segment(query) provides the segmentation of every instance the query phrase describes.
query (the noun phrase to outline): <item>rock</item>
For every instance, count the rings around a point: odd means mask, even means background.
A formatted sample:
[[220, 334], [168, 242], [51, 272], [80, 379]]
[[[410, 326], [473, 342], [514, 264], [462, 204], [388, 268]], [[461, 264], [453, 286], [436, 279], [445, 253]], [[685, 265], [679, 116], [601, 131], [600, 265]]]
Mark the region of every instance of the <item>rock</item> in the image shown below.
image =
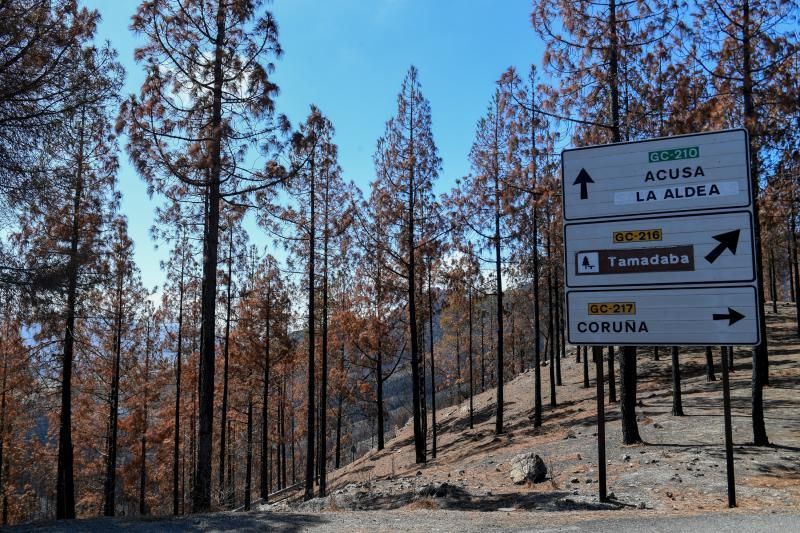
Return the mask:
[[513, 483], [519, 485], [528, 482], [538, 483], [544, 481], [547, 475], [547, 469], [545, 463], [537, 454], [532, 452], [525, 454], [520, 454], [514, 457], [511, 462], [510, 477]]
[[622, 460], [626, 462], [630, 461], [631, 460], [631, 456], [627, 454], [623, 454], [622, 456]]
[[446, 482], [440, 484], [432, 483], [424, 486], [417, 490], [417, 495], [421, 497], [434, 497], [439, 498], [448, 497], [458, 492], [457, 488], [453, 485]]
[[646, 505], [645, 502], [639, 502], [638, 507], [638, 509], [642, 510], [646, 509]]
[[497, 509], [497, 512], [511, 512], [516, 511], [516, 508], [512, 507], [503, 507]]
[[458, 471], [458, 475], [462, 476], [465, 475], [465, 469], [464, 471], [463, 469]]
[[571, 483], [575, 484], [579, 483], [579, 479], [576, 477], [572, 477], [570, 481]]

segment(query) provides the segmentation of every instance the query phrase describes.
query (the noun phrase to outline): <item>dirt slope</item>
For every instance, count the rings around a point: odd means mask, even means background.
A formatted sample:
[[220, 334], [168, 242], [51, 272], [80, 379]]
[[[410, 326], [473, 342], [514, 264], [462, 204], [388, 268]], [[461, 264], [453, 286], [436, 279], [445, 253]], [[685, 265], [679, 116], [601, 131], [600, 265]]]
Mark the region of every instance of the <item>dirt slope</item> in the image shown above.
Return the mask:
[[[663, 348], [661, 360], [655, 362], [649, 349], [639, 356], [639, 426], [645, 445], [622, 447], [618, 405], [606, 402], [608, 487], [614, 498], [614, 504], [597, 504], [597, 462], [594, 366], [590, 363], [591, 387], [583, 389], [582, 365], [575, 362], [575, 350], [569, 346], [567, 359], [562, 360], [563, 385], [557, 389], [558, 406], [549, 408], [548, 368], [543, 368], [544, 426], [535, 431], [532, 426], [533, 371], [528, 371], [506, 384], [506, 434], [494, 435], [494, 390], [488, 390], [475, 397], [475, 428], [469, 430], [468, 403], [438, 411], [439, 440], [437, 457], [424, 465], [414, 464], [411, 424], [401, 429], [381, 453], [374, 451], [329, 476], [332, 496], [301, 503], [298, 498], [264, 507], [273, 510], [421, 509], [583, 511], [614, 509], [649, 509], [665, 512], [701, 512], [724, 509], [727, 501], [724, 455], [721, 381], [706, 382], [703, 350], [685, 350], [681, 353], [684, 417], [671, 417], [670, 356]], [[737, 493], [739, 506], [751, 510], [800, 509], [800, 342], [794, 332], [792, 308], [782, 305], [779, 316], [768, 315], [771, 350], [771, 386], [765, 390], [766, 424], [772, 446], [763, 449], [746, 444], [752, 439], [749, 416], [750, 374], [749, 349], [736, 349], [735, 371], [731, 376]], [[515, 455], [530, 452], [540, 454], [549, 468], [550, 478], [543, 483], [519, 486], [509, 480], [510, 462]], [[714, 349], [719, 379], [719, 349]]]

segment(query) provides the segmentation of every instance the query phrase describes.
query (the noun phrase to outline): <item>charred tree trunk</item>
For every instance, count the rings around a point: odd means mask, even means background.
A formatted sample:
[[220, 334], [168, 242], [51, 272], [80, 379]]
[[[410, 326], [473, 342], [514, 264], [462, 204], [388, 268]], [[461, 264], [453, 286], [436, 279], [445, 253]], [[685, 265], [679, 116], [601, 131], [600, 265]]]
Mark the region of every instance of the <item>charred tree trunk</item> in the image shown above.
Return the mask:
[[210, 165], [207, 190], [208, 210], [206, 219], [207, 225], [204, 243], [202, 295], [202, 317], [199, 384], [199, 425], [196, 482], [193, 488], [193, 507], [195, 512], [203, 512], [211, 509], [211, 468], [213, 448], [213, 419], [216, 327], [217, 270], [221, 190], [222, 112], [224, 45], [226, 38], [226, 4], [220, 3], [217, 9], [216, 22], [215, 56], [213, 63], [213, 90], [209, 130], [213, 132], [210, 150]]
[[179, 515], [181, 511], [180, 504], [182, 499], [179, 488], [180, 442], [181, 438], [180, 425], [182, 362], [183, 320], [184, 278], [184, 264], [182, 261], [179, 283], [178, 320], [177, 327], [176, 365], [175, 370], [176, 387], [175, 400], [174, 427], [173, 460], [173, 515]]
[[315, 171], [314, 158], [312, 157], [310, 163], [311, 176], [310, 203], [309, 253], [308, 268], [308, 331], [307, 408], [306, 461], [306, 472], [304, 500], [310, 500], [313, 496], [313, 488], [315, 473], [315, 461], [314, 457], [315, 443], [315, 417], [316, 413], [315, 402], [316, 391], [315, 378], [315, 278], [315, 240], [316, 236], [315, 189]]
[[554, 276], [553, 289], [554, 295], [553, 310], [554, 314], [553, 327], [554, 325], [553, 337], [555, 356], [556, 385], [561, 386], [562, 384], [561, 367], [561, 347], [560, 343], [561, 339], [561, 335], [559, 330], [560, 322], [559, 308], [560, 308], [558, 301], [559, 297], [559, 291], [558, 287], [559, 283], [558, 278], [558, 271], [557, 267], [554, 271]]
[[115, 516], [116, 463], [117, 459], [119, 390], [121, 355], [121, 347], [123, 312], [123, 271], [120, 267], [117, 273], [115, 325], [114, 352], [114, 358], [112, 368], [112, 378], [109, 405], [108, 437], [106, 463], [106, 473], [104, 483], [104, 516]]
[[79, 272], [79, 260], [78, 253], [82, 212], [82, 200], [84, 184], [84, 119], [82, 118], [75, 178], [75, 188], [73, 200], [70, 242], [70, 252], [67, 270], [67, 292], [66, 319], [62, 363], [61, 409], [59, 423], [59, 440], [56, 487], [56, 519], [75, 519], [74, 465], [72, 437], [72, 393], [71, 384], [74, 352], [78, 278]]
[[227, 476], [226, 487], [229, 487], [227, 502], [230, 507], [236, 507], [235, 481], [234, 478], [235, 471], [234, 464], [235, 452], [232, 445], [235, 439], [233, 431], [232, 422], [229, 418], [228, 425], [228, 445], [229, 455], [227, 463]]
[[[739, 27], [742, 31], [742, 88], [744, 125], [748, 132], [753, 199], [753, 211], [759, 214], [758, 201], [760, 190], [759, 169], [759, 154], [754, 144], [757, 133], [758, 118], [753, 95], [754, 90], [752, 57], [752, 33], [750, 7], [750, 0], [742, 0], [742, 23]], [[769, 444], [764, 420], [763, 403], [763, 387], [769, 385], [768, 348], [765, 319], [763, 320], [765, 302], [763, 292], [759, 290], [758, 310], [763, 319], [759, 321], [760, 333], [760, 343], [753, 348], [751, 415], [754, 446], [765, 446]], [[753, 216], [753, 225], [755, 257], [756, 265], [763, 265], [760, 216]], [[762, 269], [756, 268], [756, 276], [759, 289], [764, 286]]]
[[548, 260], [547, 269], [548, 308], [548, 337], [547, 344], [549, 359], [549, 371], [550, 407], [556, 407], [557, 403], [556, 398], [556, 378], [555, 369], [554, 334], [553, 291], [553, 277], [551, 239], [550, 234], [552, 230], [550, 216], [548, 212], [548, 229], [546, 247]]
[[481, 392], [485, 392], [485, 329], [485, 311], [481, 308], [481, 348], [480, 352], [481, 382]]
[[[422, 426], [421, 403], [424, 399], [421, 395], [420, 360], [416, 303], [416, 291], [415, 228], [416, 224], [415, 215], [415, 176], [414, 131], [412, 118], [411, 123], [409, 149], [409, 161], [411, 161], [408, 184], [407, 227], [407, 245], [408, 253], [407, 270], [408, 292], [407, 290], [409, 320], [408, 324], [410, 340], [412, 380], [413, 424], [416, 464], [426, 463], [426, 445]], [[414, 117], [413, 97], [410, 101], [409, 117]]]
[[436, 394], [435, 371], [434, 346], [433, 329], [433, 311], [432, 288], [432, 265], [429, 261], [428, 268], [428, 307], [429, 337], [430, 365], [431, 407], [432, 420], [431, 424], [432, 434], [432, 442], [431, 455], [435, 460], [437, 453], [437, 436], [436, 413]]
[[503, 417], [504, 413], [504, 359], [503, 296], [501, 250], [499, 170], [496, 170], [494, 183], [495, 191], [495, 211], [494, 215], [495, 229], [494, 242], [495, 252], [496, 298], [497, 343], [496, 358], [496, 415], [495, 434], [502, 434], [504, 429]]
[[[7, 468], [8, 459], [5, 453], [5, 444], [7, 436], [6, 420], [7, 398], [8, 352], [3, 352], [3, 367], [2, 390], [0, 394], [0, 492], [3, 496], [3, 501], [2, 526], [6, 527], [8, 523], [8, 506], [6, 485], [8, 482], [8, 466]], [[11, 327], [7, 322], [7, 329]]]
[[706, 378], [708, 382], [716, 381], [714, 365], [713, 358], [712, 347], [707, 346], [705, 350], [706, 358]]
[[336, 435], [335, 462], [335, 469], [339, 469], [341, 466], [341, 439], [342, 425], [343, 403], [343, 396], [340, 394], [338, 398], [337, 412]]
[[588, 355], [588, 347], [583, 345], [583, 388], [589, 388], [590, 386], [589, 376]]
[[622, 355], [619, 363], [621, 380], [620, 395], [621, 413], [623, 444], [629, 445], [642, 442], [639, 432], [636, 416], [636, 348], [625, 346], [622, 349]]
[[325, 181], [324, 196], [323, 257], [322, 290], [322, 320], [321, 343], [321, 372], [319, 418], [319, 437], [320, 441], [319, 450], [319, 497], [325, 497], [327, 492], [327, 456], [328, 448], [327, 443], [328, 433], [327, 429], [328, 401], [328, 276], [329, 216], [329, 177], [326, 173]]
[[225, 485], [224, 481], [226, 454], [226, 432], [228, 416], [229, 354], [229, 349], [231, 314], [232, 270], [233, 238], [233, 229], [232, 222], [228, 230], [229, 234], [228, 251], [228, 261], [226, 305], [226, 313], [224, 339], [223, 364], [223, 386], [220, 419], [219, 482], [219, 501], [221, 506], [230, 505], [228, 497], [232, 488]]
[[147, 475], [146, 471], [147, 455], [148, 406], [148, 398], [149, 368], [151, 344], [151, 336], [150, 323], [151, 317], [147, 317], [144, 376], [143, 407], [143, 424], [140, 443], [140, 451], [141, 457], [140, 468], [139, 491], [139, 513], [142, 517], [148, 513], [146, 502], [146, 485]]
[[671, 350], [672, 381], [673, 393], [673, 397], [672, 416], [685, 416], [682, 407], [681, 382], [679, 359], [679, 349], [677, 346], [673, 346]]
[[251, 507], [252, 473], [252, 453], [253, 431], [253, 406], [252, 395], [248, 393], [247, 427], [246, 467], [245, 480], [244, 503], [244, 507], [246, 511], [249, 511]]
[[800, 262], [798, 259], [798, 249], [797, 232], [796, 215], [793, 201], [791, 213], [791, 223], [790, 227], [792, 246], [792, 255], [791, 262], [793, 266], [794, 275], [793, 292], [793, 298], [795, 302], [796, 316], [796, 330], [799, 337], [800, 335]]
[[474, 429], [474, 406], [473, 402], [474, 392], [473, 355], [473, 313], [472, 290], [472, 286], [468, 290], [468, 355], [469, 377], [469, 425], [470, 429]]
[[777, 285], [775, 267], [775, 263], [774, 252], [772, 246], [770, 246], [769, 251], [769, 281], [770, 295], [772, 306], [772, 312], [777, 315], [778, 311], [777, 306]]
[[615, 354], [615, 350], [614, 346], [608, 346], [608, 368], [609, 402], [614, 404], [617, 400], [616, 389], [615, 364], [614, 366]]
[[[795, 281], [795, 277], [797, 270], [796, 258], [795, 253], [796, 245], [794, 201], [791, 204], [789, 217], [789, 222], [787, 226], [789, 233], [787, 240], [787, 264], [789, 268], [788, 276], [789, 280], [790, 298], [790, 302], [796, 302], [797, 298]], [[798, 322], [798, 326], [800, 327], [800, 322]], [[800, 314], [797, 318], [800, 319]], [[800, 333], [800, 328], [797, 332]]]
[[269, 398], [270, 364], [271, 324], [272, 296], [270, 283], [268, 280], [265, 307], [265, 328], [264, 351], [264, 362], [262, 392], [262, 415], [261, 424], [262, 440], [261, 444], [259, 481], [260, 485], [260, 496], [263, 501], [267, 503], [269, 497], [268, 474], [269, 423]]
[[384, 427], [384, 410], [383, 387], [382, 355], [381, 351], [381, 347], [379, 344], [376, 362], [376, 373], [377, 377], [376, 386], [376, 396], [377, 440], [377, 448], [379, 451], [384, 449], [385, 442]]
[[286, 370], [284, 366], [284, 371], [282, 375], [282, 382], [280, 404], [279, 426], [280, 444], [280, 463], [281, 479], [280, 488], [282, 489], [287, 487], [287, 461], [286, 454], [287, 450], [286, 443], [286, 400], [287, 396], [286, 375]]
[[531, 92], [530, 139], [531, 153], [530, 153], [534, 186], [532, 207], [533, 245], [533, 311], [534, 335], [534, 428], [539, 428], [542, 424], [541, 362], [541, 355], [540, 344], [541, 336], [540, 313], [540, 289], [539, 284], [540, 280], [539, 263], [539, 225], [537, 199], [538, 175], [536, 133], [536, 112], [535, 99]]

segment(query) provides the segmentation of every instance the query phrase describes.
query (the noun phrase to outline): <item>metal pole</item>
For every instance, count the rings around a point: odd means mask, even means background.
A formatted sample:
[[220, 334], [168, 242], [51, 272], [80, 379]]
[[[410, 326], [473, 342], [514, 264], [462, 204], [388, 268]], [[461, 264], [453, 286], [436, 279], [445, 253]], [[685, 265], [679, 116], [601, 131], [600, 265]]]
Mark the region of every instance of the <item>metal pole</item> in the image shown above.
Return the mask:
[[605, 430], [603, 367], [603, 354], [601, 346], [593, 346], [592, 350], [596, 368], [597, 400], [597, 417], [598, 457], [598, 469], [599, 499], [602, 503], [608, 501], [607, 495], [606, 478]]
[[736, 507], [735, 482], [734, 471], [731, 413], [728, 360], [727, 355], [723, 350], [722, 357], [722, 374], [725, 441], [727, 477], [728, 507], [732, 508]]

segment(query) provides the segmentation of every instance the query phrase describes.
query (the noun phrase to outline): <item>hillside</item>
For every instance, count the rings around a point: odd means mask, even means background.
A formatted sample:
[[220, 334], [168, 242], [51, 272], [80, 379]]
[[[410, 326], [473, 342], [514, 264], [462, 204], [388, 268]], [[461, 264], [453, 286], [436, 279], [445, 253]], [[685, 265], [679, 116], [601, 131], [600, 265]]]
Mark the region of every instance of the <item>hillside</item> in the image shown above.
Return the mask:
[[[698, 512], [726, 509], [721, 381], [706, 382], [704, 352], [696, 349], [681, 351], [684, 417], [671, 416], [670, 358], [663, 348], [661, 361], [654, 361], [651, 350], [641, 351], [638, 359], [639, 383], [639, 426], [645, 445], [620, 446], [619, 405], [606, 403], [608, 486], [614, 497], [612, 504], [597, 504], [595, 397], [594, 378], [589, 389], [582, 388], [582, 365], [576, 363], [572, 346], [562, 364], [563, 386], [558, 388], [558, 407], [549, 408], [548, 372], [543, 370], [544, 424], [538, 431], [531, 428], [533, 373], [531, 369], [506, 384], [506, 434], [494, 435], [494, 390], [487, 391], [475, 396], [475, 428], [469, 430], [468, 403], [438, 411], [439, 432], [438, 455], [425, 465], [414, 465], [411, 424], [402, 428], [381, 452], [373, 451], [329, 476], [332, 496], [301, 503], [298, 496], [264, 507], [273, 510], [322, 511], [326, 510], [418, 508], [492, 511], [501, 510], [586, 510], [635, 508], [662, 511]], [[788, 305], [782, 307], [779, 316], [768, 315], [771, 350], [771, 386], [765, 390], [767, 429], [773, 446], [764, 449], [746, 444], [751, 439], [749, 412], [750, 375], [749, 348], [735, 350], [735, 370], [731, 375], [737, 494], [740, 508], [778, 511], [800, 505], [800, 395], [800, 344], [793, 329], [793, 313]], [[533, 451], [543, 458], [550, 472], [547, 482], [526, 486], [515, 486], [508, 477], [513, 456]], [[719, 377], [719, 349], [714, 350]]]

